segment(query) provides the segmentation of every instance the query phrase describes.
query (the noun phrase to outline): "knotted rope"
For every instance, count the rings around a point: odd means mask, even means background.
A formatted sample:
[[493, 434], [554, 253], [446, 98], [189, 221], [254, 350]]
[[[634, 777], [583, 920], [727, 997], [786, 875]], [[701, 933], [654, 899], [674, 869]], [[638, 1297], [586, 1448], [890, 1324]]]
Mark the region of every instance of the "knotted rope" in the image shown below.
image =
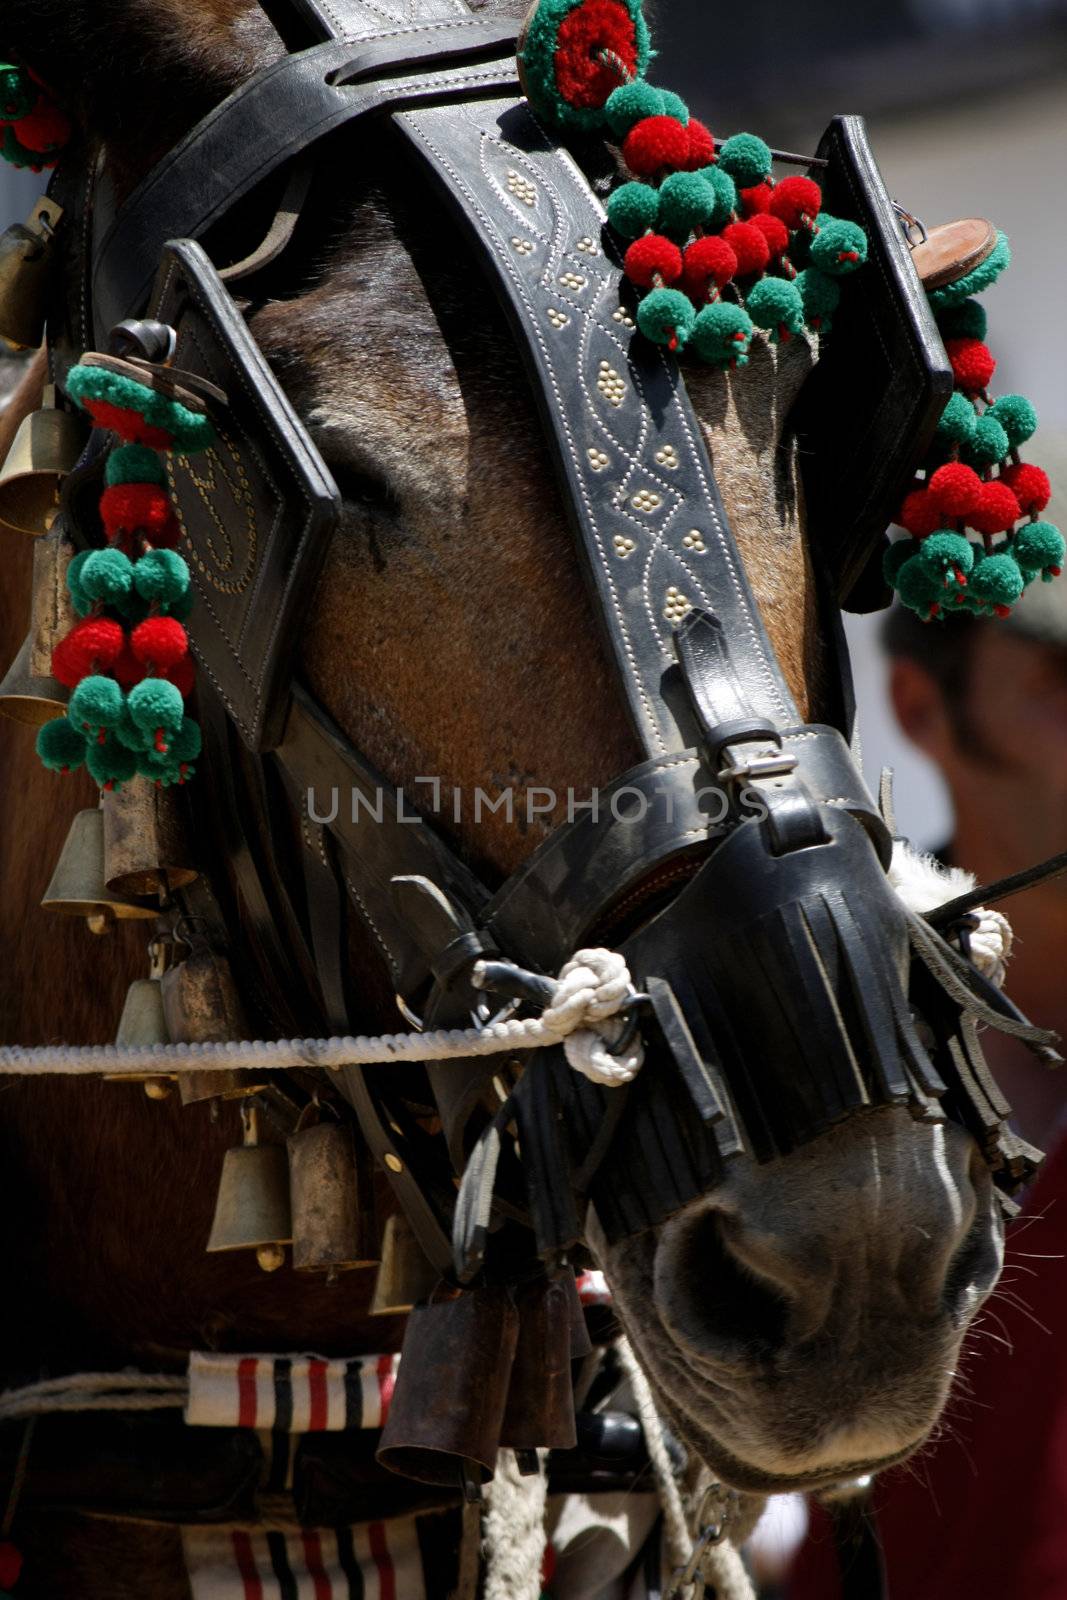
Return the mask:
[[580, 951], [564, 966], [548, 1009], [538, 1018], [503, 1020], [469, 1028], [368, 1036], [336, 1036], [326, 1039], [184, 1043], [141, 1047], [97, 1046], [0, 1047], [0, 1073], [13, 1075], [58, 1074], [62, 1075], [161, 1076], [186, 1071], [333, 1069], [408, 1061], [415, 1063], [484, 1056], [564, 1045], [571, 1067], [609, 1088], [630, 1082], [643, 1063], [643, 1050], [638, 1037], [619, 1058], [610, 1053], [624, 1025], [618, 1018], [633, 998], [633, 987], [624, 958], [615, 952], [599, 948]]

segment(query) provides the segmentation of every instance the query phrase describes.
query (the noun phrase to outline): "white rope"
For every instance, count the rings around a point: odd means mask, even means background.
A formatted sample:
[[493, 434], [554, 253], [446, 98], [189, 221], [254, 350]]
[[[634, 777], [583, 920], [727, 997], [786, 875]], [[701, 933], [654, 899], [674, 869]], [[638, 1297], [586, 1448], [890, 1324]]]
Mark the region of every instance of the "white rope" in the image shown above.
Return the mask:
[[564, 968], [551, 1005], [542, 1017], [494, 1022], [483, 1027], [373, 1036], [337, 1036], [326, 1039], [160, 1044], [145, 1047], [91, 1046], [0, 1047], [0, 1074], [29, 1075], [52, 1073], [63, 1075], [161, 1076], [186, 1071], [329, 1069], [400, 1062], [416, 1063], [530, 1050], [563, 1044], [572, 1067], [608, 1087], [630, 1082], [644, 1060], [639, 1038], [619, 1059], [609, 1053], [620, 1024], [611, 1021], [633, 991], [624, 959], [613, 952], [598, 949], [579, 952]]
[[542, 1570], [546, 1541], [544, 1524], [547, 1488], [545, 1469], [546, 1452], [538, 1450], [538, 1472], [527, 1475], [520, 1475], [514, 1451], [505, 1449], [498, 1452], [495, 1474], [488, 1492], [488, 1505], [484, 1521], [486, 1554], [485, 1600], [538, 1600], [542, 1592]]
[[0, 1422], [58, 1412], [101, 1411], [124, 1412], [183, 1407], [188, 1397], [188, 1378], [184, 1375], [147, 1374], [131, 1371], [71, 1374], [0, 1392]]
[[[674, 1571], [686, 1566], [694, 1550], [682, 1496], [672, 1468], [663, 1435], [663, 1427], [649, 1382], [628, 1341], [622, 1337], [615, 1343], [621, 1365], [632, 1388], [663, 1510], [669, 1560]], [[714, 1586], [717, 1600], [758, 1600], [737, 1549], [727, 1539], [705, 1549], [701, 1565], [702, 1577]]]

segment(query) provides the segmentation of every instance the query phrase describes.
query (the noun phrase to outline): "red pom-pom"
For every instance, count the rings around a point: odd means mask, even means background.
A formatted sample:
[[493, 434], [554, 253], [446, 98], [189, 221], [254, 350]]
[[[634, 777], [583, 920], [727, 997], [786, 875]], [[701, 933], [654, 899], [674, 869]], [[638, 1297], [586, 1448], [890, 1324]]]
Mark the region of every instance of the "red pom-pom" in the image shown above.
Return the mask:
[[1051, 498], [1052, 489], [1050, 480], [1046, 472], [1038, 466], [1028, 463], [1018, 463], [1007, 468], [1001, 475], [1001, 481], [1007, 484], [1016, 497], [1023, 513], [1039, 513], [1046, 508]]
[[749, 218], [768, 213], [770, 205], [773, 187], [766, 181], [747, 189], [741, 190], [739, 196], [745, 216]]
[[16, 137], [23, 147], [37, 153], [48, 154], [59, 149], [69, 141], [72, 129], [69, 119], [58, 107], [52, 104], [42, 96], [33, 111], [19, 120], [15, 126]]
[[822, 206], [822, 195], [819, 185], [809, 178], [802, 176], [790, 176], [778, 182], [772, 191], [769, 206], [771, 213], [778, 217], [790, 228], [800, 227], [806, 220], [813, 223]]
[[707, 303], [712, 285], [721, 290], [735, 274], [738, 266], [736, 254], [724, 238], [709, 235], [694, 241], [685, 251], [683, 267], [683, 288], [699, 304]]
[[172, 435], [165, 429], [147, 424], [141, 415], [133, 410], [116, 406], [108, 402], [86, 397], [80, 403], [100, 428], [116, 433], [123, 442], [141, 443], [155, 449], [170, 450], [174, 442]]
[[637, 68], [637, 40], [633, 21], [621, 0], [583, 0], [559, 25], [554, 63], [557, 90], [569, 105], [588, 109], [601, 107], [620, 82], [618, 67], [602, 58], [602, 52], [609, 52], [620, 59], [628, 77], [635, 77]]
[[158, 484], [133, 482], [113, 485], [105, 490], [100, 500], [100, 512], [105, 531], [110, 539], [114, 539], [125, 533], [140, 531], [153, 543], [157, 542], [157, 535], [165, 530], [173, 515], [168, 494]]
[[627, 250], [624, 263], [626, 275], [636, 285], [643, 288], [655, 287], [658, 281], [667, 284], [674, 284], [682, 274], [682, 253], [678, 246], [666, 237], [655, 234], [648, 234], [633, 242]]
[[756, 213], [751, 219], [750, 225], [758, 229], [764, 235], [772, 261], [779, 259], [787, 250], [789, 245], [789, 231], [781, 219], [771, 214]]
[[1017, 498], [1009, 487], [1001, 481], [993, 481], [982, 485], [976, 506], [965, 516], [968, 525], [982, 534], [991, 535], [1007, 531], [1019, 520], [1022, 514]]
[[111, 668], [112, 674], [124, 690], [128, 690], [145, 677], [146, 673], [145, 665], [136, 658], [128, 642], [126, 642]]
[[191, 655], [187, 654], [172, 667], [162, 674], [179, 689], [183, 697], [187, 698], [195, 686], [195, 665]]
[[731, 223], [723, 231], [721, 236], [733, 250], [737, 260], [737, 274], [741, 277], [749, 276], [763, 271], [769, 263], [770, 253], [767, 241], [758, 227], [748, 221]]
[[666, 168], [681, 170], [687, 166], [689, 157], [689, 140], [687, 128], [674, 117], [661, 115], [642, 119], [629, 132], [622, 147], [624, 160], [631, 171], [640, 176], [650, 176]]
[[89, 617], [75, 626], [54, 648], [52, 654], [52, 675], [64, 686], [73, 688], [85, 677], [98, 668], [110, 668], [122, 652], [125, 641], [123, 630], [119, 623], [105, 617]]
[[21, 1572], [23, 1561], [21, 1553], [11, 1541], [5, 1540], [0, 1543], [0, 1590], [11, 1590], [17, 1582]]
[[148, 617], [133, 630], [130, 642], [133, 654], [140, 661], [162, 670], [170, 670], [187, 654], [188, 642], [184, 627], [177, 619], [164, 616]]
[[911, 491], [906, 497], [895, 521], [915, 537], [922, 538], [942, 528], [944, 518], [939, 508], [925, 488]]
[[958, 520], [965, 518], [977, 504], [983, 487], [982, 481], [973, 469], [958, 462], [951, 462], [937, 469], [929, 480], [928, 492], [934, 503], [947, 519]]
[[715, 142], [712, 134], [705, 124], [691, 115], [686, 131], [688, 136], [689, 151], [686, 170], [695, 171], [715, 163], [716, 159]]
[[989, 349], [982, 341], [974, 338], [957, 338], [947, 340], [945, 347], [951, 363], [957, 387], [967, 395], [980, 394], [988, 387], [996, 367], [996, 361]]

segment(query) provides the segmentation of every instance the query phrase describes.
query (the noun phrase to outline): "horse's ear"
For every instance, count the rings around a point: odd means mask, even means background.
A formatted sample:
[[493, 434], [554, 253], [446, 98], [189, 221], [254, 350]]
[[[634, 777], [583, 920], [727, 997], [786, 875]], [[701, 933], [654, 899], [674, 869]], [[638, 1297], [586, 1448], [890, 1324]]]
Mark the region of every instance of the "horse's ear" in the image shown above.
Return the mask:
[[108, 142], [118, 157], [154, 158], [225, 96], [263, 60], [280, 50], [280, 42], [256, 0], [4, 0], [0, 29], [0, 55], [9, 53], [36, 72], [85, 131]]

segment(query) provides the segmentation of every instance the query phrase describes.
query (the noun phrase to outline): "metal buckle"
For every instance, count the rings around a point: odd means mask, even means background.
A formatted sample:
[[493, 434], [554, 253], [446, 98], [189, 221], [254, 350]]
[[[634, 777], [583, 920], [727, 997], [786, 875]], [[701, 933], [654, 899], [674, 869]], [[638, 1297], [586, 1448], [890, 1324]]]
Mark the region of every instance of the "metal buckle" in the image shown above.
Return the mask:
[[798, 764], [796, 756], [783, 752], [777, 754], [738, 759], [731, 755], [728, 764], [721, 767], [717, 775], [721, 782], [748, 781], [788, 774], [796, 770]]

